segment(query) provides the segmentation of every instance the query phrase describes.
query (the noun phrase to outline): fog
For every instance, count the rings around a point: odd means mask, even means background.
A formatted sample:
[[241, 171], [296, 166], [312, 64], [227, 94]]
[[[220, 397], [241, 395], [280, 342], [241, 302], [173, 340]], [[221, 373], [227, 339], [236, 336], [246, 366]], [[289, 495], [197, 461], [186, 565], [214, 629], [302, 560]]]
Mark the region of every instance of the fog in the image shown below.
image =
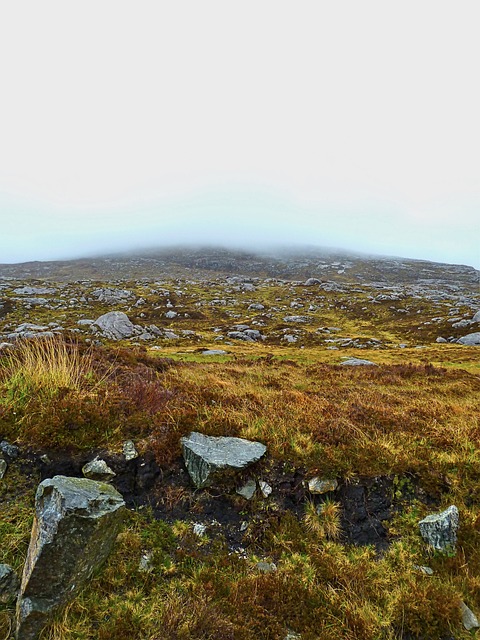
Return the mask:
[[275, 245], [311, 245], [480, 266], [480, 125], [480, 96], [475, 83], [480, 46], [476, 31], [480, 11], [477, 2], [322, 2], [248, 1], [237, 4], [211, 0], [168, 3], [91, 1], [75, 4], [46, 0], [41, 3], [5, 3], [0, 10], [0, 66], [2, 85], [0, 108], [0, 262], [72, 258], [148, 247], [190, 243], [252, 248]]

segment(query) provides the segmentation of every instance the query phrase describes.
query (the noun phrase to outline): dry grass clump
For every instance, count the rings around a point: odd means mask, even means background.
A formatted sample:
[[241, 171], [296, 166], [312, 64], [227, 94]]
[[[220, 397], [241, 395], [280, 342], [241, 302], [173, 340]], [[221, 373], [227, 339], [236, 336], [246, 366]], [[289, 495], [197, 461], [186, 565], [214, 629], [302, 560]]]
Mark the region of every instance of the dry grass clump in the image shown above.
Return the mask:
[[308, 501], [305, 508], [304, 523], [308, 530], [320, 539], [325, 539], [334, 540], [339, 538], [341, 534], [341, 523], [340, 519], [341, 513], [340, 505], [331, 499], [327, 499], [323, 502], [317, 505], [312, 501]]

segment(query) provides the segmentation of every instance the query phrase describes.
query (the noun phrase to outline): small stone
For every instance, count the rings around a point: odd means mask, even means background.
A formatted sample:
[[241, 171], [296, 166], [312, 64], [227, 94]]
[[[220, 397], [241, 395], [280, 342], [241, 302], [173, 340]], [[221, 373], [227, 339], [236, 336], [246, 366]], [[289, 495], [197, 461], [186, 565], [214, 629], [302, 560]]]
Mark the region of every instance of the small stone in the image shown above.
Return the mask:
[[0, 457], [0, 479], [4, 479], [3, 478], [6, 472], [8, 466], [6, 461], [2, 458], [4, 457]]
[[40, 456], [40, 461], [45, 464], [49, 464], [51, 461], [48, 455], [44, 454]]
[[425, 541], [435, 549], [442, 552], [454, 551], [457, 540], [457, 534], [459, 523], [459, 513], [456, 505], [452, 505], [440, 513], [429, 515], [419, 522], [420, 533]]
[[240, 532], [243, 532], [247, 530], [248, 526], [249, 526], [247, 521], [242, 521], [241, 525], [240, 526]]
[[82, 467], [82, 471], [85, 477], [92, 480], [103, 481], [108, 481], [112, 479], [116, 475], [114, 471], [109, 467], [105, 461], [96, 457], [96, 458]]
[[19, 453], [19, 447], [16, 446], [11, 444], [4, 440], [0, 442], [0, 452], [6, 455], [10, 458], [12, 459], [16, 459], [18, 457]]
[[473, 611], [468, 608], [466, 604], [462, 601], [460, 604], [461, 613], [462, 617], [462, 622], [466, 630], [469, 631], [475, 630], [480, 628], [480, 624], [478, 620]]
[[336, 479], [322, 479], [318, 477], [314, 477], [308, 481], [308, 486], [310, 493], [315, 494], [323, 494], [331, 491], [335, 491], [338, 487], [338, 483]]
[[152, 572], [153, 568], [152, 564], [151, 563], [152, 556], [152, 552], [147, 552], [143, 553], [140, 559], [138, 570], [143, 573], [148, 573]]
[[199, 537], [203, 536], [206, 532], [207, 526], [201, 523], [195, 523], [193, 526], [193, 533]]
[[377, 365], [373, 362], [365, 359], [355, 358], [350, 358], [339, 364], [343, 366], [375, 366]]
[[138, 453], [133, 442], [134, 441], [128, 440], [123, 443], [123, 454], [126, 460], [129, 461], [137, 458], [138, 457]]
[[236, 493], [240, 495], [247, 500], [251, 500], [256, 492], [256, 481], [253, 479], [249, 479], [242, 487], [236, 490]]
[[277, 571], [277, 567], [275, 563], [271, 563], [262, 561], [256, 563], [256, 568], [260, 571], [264, 573], [271, 573]]
[[20, 582], [17, 576], [11, 567], [5, 564], [0, 564], [0, 603], [7, 604], [14, 602], [19, 592]]
[[434, 570], [427, 566], [424, 566], [414, 565], [414, 569], [426, 575], [430, 576], [434, 575]]
[[273, 490], [271, 486], [266, 482], [262, 480], [260, 480], [258, 484], [261, 492], [264, 498], [268, 498], [270, 494], [271, 494]]

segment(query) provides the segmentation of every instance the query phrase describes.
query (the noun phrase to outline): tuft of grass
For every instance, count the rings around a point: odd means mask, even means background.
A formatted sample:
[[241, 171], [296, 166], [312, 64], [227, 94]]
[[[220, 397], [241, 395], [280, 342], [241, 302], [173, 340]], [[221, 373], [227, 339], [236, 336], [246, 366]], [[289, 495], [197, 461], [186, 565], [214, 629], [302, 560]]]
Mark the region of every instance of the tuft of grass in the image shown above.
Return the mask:
[[24, 340], [18, 343], [14, 349], [8, 352], [5, 360], [4, 369], [6, 376], [4, 383], [5, 392], [2, 399], [3, 403], [13, 410], [23, 409], [33, 397], [40, 397], [46, 399], [54, 398], [61, 390], [81, 392], [91, 385], [95, 378], [92, 365], [93, 359], [91, 352], [82, 353], [77, 344], [68, 343], [61, 337], [54, 336], [41, 339]]
[[312, 501], [308, 501], [306, 504], [304, 519], [304, 523], [307, 529], [317, 537], [321, 539], [337, 540], [340, 536], [341, 532], [340, 513], [340, 504], [328, 498], [322, 503], [317, 505]]

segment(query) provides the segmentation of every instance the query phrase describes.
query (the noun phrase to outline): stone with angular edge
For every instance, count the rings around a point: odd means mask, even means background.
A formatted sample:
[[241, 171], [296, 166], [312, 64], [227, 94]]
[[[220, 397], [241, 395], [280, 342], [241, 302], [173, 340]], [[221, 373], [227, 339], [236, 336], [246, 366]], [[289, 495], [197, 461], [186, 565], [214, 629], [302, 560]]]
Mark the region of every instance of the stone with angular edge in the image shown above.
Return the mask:
[[318, 477], [314, 477], [308, 481], [308, 486], [310, 493], [315, 494], [322, 494], [334, 491], [338, 488], [338, 481], [335, 479], [322, 479]]
[[106, 482], [112, 479], [116, 475], [114, 471], [110, 468], [104, 460], [97, 457], [95, 459], [86, 464], [82, 468], [82, 472], [86, 478], [93, 480], [101, 481]]
[[10, 566], [5, 564], [0, 564], [0, 603], [7, 604], [14, 602], [18, 594], [20, 582], [16, 574]]
[[425, 542], [437, 550], [443, 552], [454, 551], [457, 540], [457, 533], [459, 525], [459, 515], [458, 508], [454, 505], [452, 505], [442, 512], [429, 515], [419, 522], [420, 532]]
[[123, 443], [123, 454], [127, 462], [128, 461], [138, 458], [138, 453], [132, 440], [128, 440]]
[[462, 620], [463, 625], [466, 630], [469, 631], [475, 630], [480, 628], [480, 624], [476, 616], [470, 608], [462, 601], [460, 605]]
[[117, 311], [113, 311], [104, 314], [95, 320], [95, 321], [91, 326], [92, 330], [99, 329], [103, 335], [107, 338], [115, 340], [120, 340], [141, 334], [142, 330], [135, 326], [129, 319], [125, 313]]
[[125, 509], [124, 499], [114, 488], [107, 484], [83, 478], [56, 476], [41, 483], [36, 491], [35, 506], [36, 512], [17, 605], [16, 640], [36, 640], [52, 614], [73, 599], [109, 555], [121, 526]]
[[219, 479], [230, 472], [240, 470], [257, 461], [265, 454], [267, 448], [264, 444], [234, 437], [219, 437], [209, 436], [196, 432], [192, 432], [186, 437], [181, 438], [181, 442], [185, 465], [192, 480], [197, 488], [202, 488], [211, 484], [214, 480]]
[[255, 479], [249, 479], [244, 485], [236, 490], [236, 493], [240, 495], [247, 500], [251, 500], [255, 494], [257, 486]]

